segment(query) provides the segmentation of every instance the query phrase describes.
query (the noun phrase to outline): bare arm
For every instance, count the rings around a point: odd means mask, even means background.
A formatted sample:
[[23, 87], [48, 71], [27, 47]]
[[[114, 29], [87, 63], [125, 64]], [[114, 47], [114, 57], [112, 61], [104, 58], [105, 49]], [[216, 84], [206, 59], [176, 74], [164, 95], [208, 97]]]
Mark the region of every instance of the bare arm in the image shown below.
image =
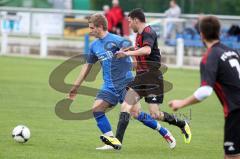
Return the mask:
[[190, 96], [184, 99], [180, 100], [173, 100], [169, 102], [169, 106], [175, 111], [176, 111], [181, 108], [183, 108], [189, 105], [195, 104], [200, 102], [200, 101], [196, 99], [194, 95], [193, 95], [191, 96]]
[[137, 50], [133, 51], [128, 51], [124, 53], [129, 56], [134, 56], [149, 55], [151, 52], [151, 47], [149, 46], [145, 46]]
[[92, 64], [84, 64], [79, 75], [78, 74], [78, 78], [75, 80], [73, 88], [70, 90], [70, 92], [68, 96], [68, 98], [73, 100], [76, 96], [77, 92], [77, 90], [85, 79], [90, 71], [92, 67]]
[[186, 107], [186, 106], [201, 102], [202, 101], [211, 95], [213, 91], [213, 88], [211, 86], [205, 85], [207, 86], [202, 86], [195, 91], [193, 95], [189, 97], [182, 100], [174, 100], [169, 103], [170, 107], [175, 111], [179, 109], [180, 108]]
[[84, 64], [79, 75], [77, 79], [75, 80], [74, 85], [79, 85], [80, 86], [87, 76], [90, 71], [92, 67], [92, 64]]
[[127, 56], [134, 56], [149, 55], [151, 52], [151, 47], [149, 46], [145, 46], [137, 50], [131, 51], [127, 51], [121, 50], [116, 54], [117, 58], [121, 58]]

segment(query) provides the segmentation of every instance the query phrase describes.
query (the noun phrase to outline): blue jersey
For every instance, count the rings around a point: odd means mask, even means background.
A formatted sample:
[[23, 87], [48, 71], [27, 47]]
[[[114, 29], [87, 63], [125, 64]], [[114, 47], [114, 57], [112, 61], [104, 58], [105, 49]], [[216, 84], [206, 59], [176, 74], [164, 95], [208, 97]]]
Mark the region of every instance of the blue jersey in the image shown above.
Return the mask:
[[102, 89], [110, 89], [112, 92], [117, 93], [120, 91], [122, 91], [133, 78], [133, 76], [131, 72], [132, 68], [132, 65], [130, 57], [126, 57], [118, 59], [113, 55], [120, 49], [122, 43], [127, 40], [117, 35], [111, 34], [112, 33], [107, 33], [107, 34], [104, 38], [95, 40], [91, 43], [89, 56], [88, 54], [87, 59], [87, 63], [93, 64], [97, 62], [98, 61], [100, 61], [102, 67], [103, 73], [103, 77], [104, 83]]

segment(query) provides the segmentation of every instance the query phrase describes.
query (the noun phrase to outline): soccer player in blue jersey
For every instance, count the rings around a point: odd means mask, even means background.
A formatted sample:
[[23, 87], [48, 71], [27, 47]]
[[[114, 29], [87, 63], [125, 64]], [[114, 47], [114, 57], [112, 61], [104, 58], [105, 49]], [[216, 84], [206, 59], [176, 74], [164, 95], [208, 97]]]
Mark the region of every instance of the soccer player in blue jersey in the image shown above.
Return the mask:
[[[106, 109], [119, 103], [122, 103], [125, 97], [127, 84], [132, 81], [133, 77], [131, 72], [132, 68], [130, 57], [127, 57], [119, 59], [114, 56], [120, 48], [120, 45], [124, 38], [107, 32], [107, 21], [105, 17], [101, 14], [94, 14], [89, 18], [89, 22], [90, 34], [97, 38], [96, 40], [92, 42], [89, 55], [87, 57], [87, 62], [83, 66], [81, 71], [77, 79], [74, 83], [74, 86], [71, 90], [69, 94], [69, 98], [73, 100], [76, 96], [78, 89], [90, 71], [94, 63], [100, 61], [103, 72], [103, 80], [104, 82], [101, 88], [96, 97], [92, 110], [97, 123], [97, 125], [101, 132], [106, 136], [114, 136], [111, 127], [110, 123], [105, 114]], [[166, 136], [166, 134], [171, 134], [167, 129], [163, 127], [147, 113], [147, 117], [145, 120], [141, 118], [137, 120], [141, 121], [144, 125], [158, 131], [162, 136]], [[116, 138], [112, 138], [111, 145], [106, 145], [97, 149], [105, 150], [106, 149], [121, 149], [121, 142]], [[175, 140], [172, 135], [168, 137]]]

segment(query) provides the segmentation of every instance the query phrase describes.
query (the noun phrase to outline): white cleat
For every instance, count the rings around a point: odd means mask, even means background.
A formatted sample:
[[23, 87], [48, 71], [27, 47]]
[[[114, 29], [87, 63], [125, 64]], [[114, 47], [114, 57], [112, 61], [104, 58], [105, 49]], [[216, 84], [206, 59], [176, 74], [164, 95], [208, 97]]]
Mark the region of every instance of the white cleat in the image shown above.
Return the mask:
[[112, 146], [108, 145], [104, 145], [104, 146], [96, 148], [96, 150], [114, 150], [114, 148]]
[[176, 146], [176, 140], [170, 132], [168, 132], [164, 137], [167, 142], [168, 142], [170, 149], [174, 149]]

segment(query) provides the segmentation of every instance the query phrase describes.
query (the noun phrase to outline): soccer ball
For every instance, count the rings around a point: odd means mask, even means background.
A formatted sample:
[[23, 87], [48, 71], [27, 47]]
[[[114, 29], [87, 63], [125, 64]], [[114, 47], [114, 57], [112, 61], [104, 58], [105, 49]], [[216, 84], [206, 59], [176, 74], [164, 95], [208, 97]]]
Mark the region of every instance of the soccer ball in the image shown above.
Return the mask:
[[30, 137], [30, 132], [29, 128], [23, 125], [19, 125], [15, 127], [12, 132], [12, 136], [15, 141], [19, 143], [24, 143], [28, 141]]

